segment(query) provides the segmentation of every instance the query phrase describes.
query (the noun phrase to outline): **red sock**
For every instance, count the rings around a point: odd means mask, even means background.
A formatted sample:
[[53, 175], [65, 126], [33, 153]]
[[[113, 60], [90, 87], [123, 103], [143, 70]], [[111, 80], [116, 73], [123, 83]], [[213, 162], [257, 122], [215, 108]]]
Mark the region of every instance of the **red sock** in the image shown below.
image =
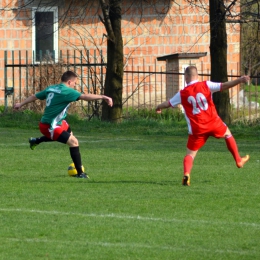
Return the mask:
[[193, 162], [194, 158], [190, 155], [186, 155], [184, 158], [183, 162], [184, 170], [184, 174], [190, 174], [193, 164]]
[[234, 158], [236, 162], [240, 162], [241, 160], [241, 158], [239, 154], [236, 142], [233, 136], [232, 135], [228, 135], [230, 136], [225, 137], [226, 144], [229, 151], [230, 151]]

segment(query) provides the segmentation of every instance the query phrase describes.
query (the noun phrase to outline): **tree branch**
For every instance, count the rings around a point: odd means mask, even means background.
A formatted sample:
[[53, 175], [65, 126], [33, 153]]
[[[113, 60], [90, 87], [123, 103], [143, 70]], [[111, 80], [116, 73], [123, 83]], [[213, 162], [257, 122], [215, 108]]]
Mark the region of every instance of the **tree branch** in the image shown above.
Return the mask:
[[109, 7], [106, 3], [105, 0], [99, 0], [101, 7], [104, 18], [104, 24], [108, 35], [107, 39], [113, 42], [115, 41], [115, 37], [111, 22], [110, 18], [109, 17]]
[[226, 20], [226, 23], [245, 23], [254, 22], [259, 23], [260, 21], [260, 19], [241, 19], [237, 20]]

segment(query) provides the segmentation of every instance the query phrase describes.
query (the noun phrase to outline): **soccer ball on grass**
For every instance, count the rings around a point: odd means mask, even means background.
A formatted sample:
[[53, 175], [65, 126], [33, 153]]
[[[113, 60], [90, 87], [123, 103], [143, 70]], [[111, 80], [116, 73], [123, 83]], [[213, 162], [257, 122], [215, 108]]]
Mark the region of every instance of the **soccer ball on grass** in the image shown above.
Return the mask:
[[[77, 171], [75, 167], [74, 163], [71, 163], [68, 167], [68, 175], [74, 177], [76, 174], [77, 176]], [[82, 164], [82, 171], [85, 172], [84, 166]]]

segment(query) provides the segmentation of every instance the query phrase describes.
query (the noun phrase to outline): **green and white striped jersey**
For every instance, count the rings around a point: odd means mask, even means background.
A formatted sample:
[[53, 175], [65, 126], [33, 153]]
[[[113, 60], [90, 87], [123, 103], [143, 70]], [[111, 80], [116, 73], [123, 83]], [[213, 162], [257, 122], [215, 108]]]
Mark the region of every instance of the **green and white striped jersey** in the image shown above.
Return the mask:
[[67, 114], [67, 110], [71, 102], [77, 101], [81, 94], [80, 92], [69, 87], [62, 83], [59, 83], [61, 84], [53, 85], [48, 87], [44, 90], [35, 94], [36, 97], [41, 100], [45, 100], [46, 98], [46, 106], [44, 112], [44, 113], [41, 119], [41, 122], [46, 124], [50, 124], [52, 129], [54, 129], [56, 125], [59, 125], [64, 118], [65, 118]]

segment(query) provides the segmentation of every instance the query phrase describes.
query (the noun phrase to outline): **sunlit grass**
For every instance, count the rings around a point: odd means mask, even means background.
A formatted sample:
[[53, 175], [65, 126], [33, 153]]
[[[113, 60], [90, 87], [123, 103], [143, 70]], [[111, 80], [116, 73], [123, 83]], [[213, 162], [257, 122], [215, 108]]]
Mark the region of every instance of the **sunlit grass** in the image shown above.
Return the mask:
[[[90, 176], [90, 180], [76, 179], [67, 175], [67, 167], [71, 162], [68, 147], [58, 143], [43, 143], [33, 151], [29, 149], [28, 137], [40, 135], [37, 128], [0, 128], [2, 139], [0, 154], [1, 158], [0, 179], [1, 198], [0, 203], [0, 259], [152, 259], [258, 259], [260, 255], [259, 245], [260, 223], [258, 216], [260, 212], [259, 195], [259, 131], [257, 126], [248, 127], [238, 124], [231, 127], [242, 155], [251, 154], [250, 162], [242, 169], [237, 169], [224, 141], [211, 138], [198, 154], [194, 163], [190, 188], [181, 186], [182, 170], [182, 162], [185, 151], [187, 130], [183, 123], [171, 123], [148, 120], [130, 121], [117, 125], [95, 121], [78, 123], [69, 117], [72, 129], [79, 140], [83, 164]], [[26, 120], [20, 122], [25, 124]]]

